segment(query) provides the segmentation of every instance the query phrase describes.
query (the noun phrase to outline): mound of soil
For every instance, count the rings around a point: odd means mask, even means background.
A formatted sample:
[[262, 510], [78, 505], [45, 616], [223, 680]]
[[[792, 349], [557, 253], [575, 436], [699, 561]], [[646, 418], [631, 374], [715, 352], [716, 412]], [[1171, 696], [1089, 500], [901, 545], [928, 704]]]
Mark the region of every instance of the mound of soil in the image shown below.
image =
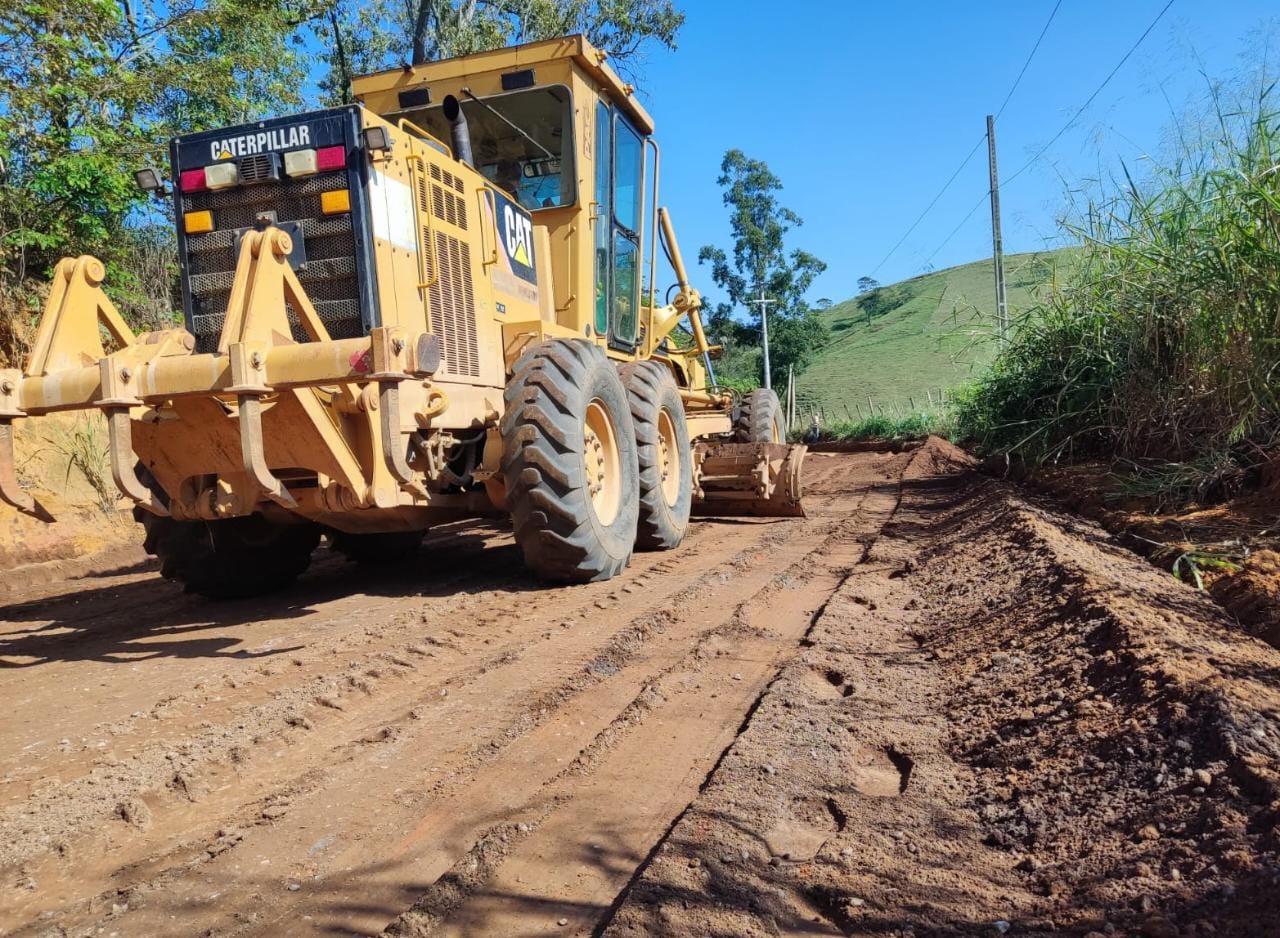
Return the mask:
[[1275, 471], [1263, 474], [1263, 486], [1211, 505], [1189, 504], [1177, 509], [1162, 508], [1153, 497], [1137, 497], [1121, 491], [1122, 478], [1105, 466], [1091, 464], [1039, 469], [1028, 474], [1017, 466], [994, 463], [987, 466], [998, 475], [1009, 474], [1073, 512], [1097, 521], [1125, 546], [1146, 557], [1163, 570], [1173, 571], [1176, 565], [1187, 580], [1193, 563], [1203, 586], [1235, 619], [1233, 625], [1280, 648], [1280, 539], [1275, 530], [1275, 518], [1280, 515], [1280, 488], [1275, 483]]
[[1031, 504], [1011, 487], [962, 468], [965, 457], [932, 440], [914, 456], [901, 484], [872, 498], [864, 509], [890, 512], [882, 533], [815, 621], [803, 652], [780, 674], [710, 780], [625, 895], [606, 934], [1111, 935], [1181, 936], [1275, 934], [1280, 904], [1280, 652], [1240, 632], [1208, 597], [1156, 570], [1092, 524]]
[[[106, 450], [107, 433], [105, 424], [98, 414], [55, 416], [19, 421], [15, 426], [15, 457], [20, 481], [57, 520], [51, 524], [22, 514], [0, 503], [0, 570], [53, 562], [69, 569], [67, 562], [89, 557], [123, 545], [141, 544], [141, 536], [130, 511], [111, 501], [109, 509], [103, 504], [116, 494], [109, 473]], [[98, 489], [72, 460], [72, 453], [79, 453], [98, 475]], [[24, 586], [20, 578], [6, 577], [0, 580], [0, 598]]]

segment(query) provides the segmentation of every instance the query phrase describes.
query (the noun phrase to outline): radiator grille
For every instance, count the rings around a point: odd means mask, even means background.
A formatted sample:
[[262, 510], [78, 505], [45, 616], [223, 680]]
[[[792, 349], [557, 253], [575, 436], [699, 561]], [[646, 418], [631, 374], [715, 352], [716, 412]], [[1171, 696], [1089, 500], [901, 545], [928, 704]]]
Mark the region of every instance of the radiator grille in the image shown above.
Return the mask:
[[[439, 337], [444, 361], [443, 373], [461, 377], [480, 377], [477, 335], [476, 312], [470, 247], [465, 239], [468, 223], [464, 181], [435, 162], [429, 164], [429, 172], [417, 175], [416, 183], [419, 218], [421, 223], [420, 244], [431, 244], [434, 235], [435, 251], [424, 251], [424, 275], [435, 282], [427, 293], [432, 332]], [[438, 224], [429, 224], [428, 214], [437, 221], [457, 229], [461, 238], [440, 229]], [[430, 269], [434, 259], [440, 268], [434, 271]]]
[[[320, 193], [348, 187], [345, 170], [297, 179], [282, 179], [228, 190], [182, 194], [182, 211], [212, 210], [216, 231], [187, 237], [187, 274], [192, 303], [192, 326], [199, 352], [214, 352], [225, 320], [236, 263], [235, 230], [253, 227], [260, 212], [273, 212], [277, 221], [301, 223], [307, 261], [296, 273], [332, 338], [353, 338], [363, 334], [355, 239], [350, 214], [326, 217], [320, 211]], [[291, 306], [287, 310], [295, 341], [309, 340]]]
[[466, 242], [438, 232], [436, 236], [436, 251], [440, 264], [439, 278], [430, 291], [430, 302], [432, 329], [440, 338], [447, 370], [455, 375], [476, 377], [480, 375], [470, 248]]

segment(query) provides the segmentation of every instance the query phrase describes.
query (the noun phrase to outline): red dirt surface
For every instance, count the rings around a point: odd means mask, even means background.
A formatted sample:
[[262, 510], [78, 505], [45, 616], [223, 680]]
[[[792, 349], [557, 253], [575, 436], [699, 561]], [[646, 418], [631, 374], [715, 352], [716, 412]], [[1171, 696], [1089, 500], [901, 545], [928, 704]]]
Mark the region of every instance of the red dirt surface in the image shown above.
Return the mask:
[[508, 532], [497, 527], [442, 527], [406, 567], [369, 574], [323, 551], [296, 588], [263, 601], [210, 604], [179, 593], [134, 547], [75, 577], [23, 574], [0, 613], [0, 929], [18, 935], [840, 935], [1272, 935], [1280, 908], [1280, 651], [1242, 632], [1213, 600], [1151, 567], [1093, 525], [1033, 503], [1007, 484], [976, 473], [963, 453], [937, 440], [900, 453], [811, 454], [809, 519], [697, 521], [686, 544], [671, 553], [638, 555], [624, 576], [607, 583], [550, 589], [524, 574]]
[[[1024, 480], [1031, 488], [1044, 493], [1068, 509], [1098, 522], [1124, 545], [1145, 556], [1162, 569], [1172, 572], [1182, 554], [1208, 558], [1197, 563], [1204, 587], [1236, 620], [1235, 626], [1280, 648], [1280, 533], [1275, 523], [1280, 514], [1280, 463], [1275, 463], [1262, 473], [1257, 486], [1210, 505], [1193, 503], [1176, 508], [1161, 507], [1154, 497], [1125, 496], [1119, 485], [1122, 478], [1103, 465], [1082, 465], [1036, 470]], [[1180, 575], [1189, 580], [1187, 563], [1183, 561]], [[996, 475], [1005, 468], [995, 464]]]

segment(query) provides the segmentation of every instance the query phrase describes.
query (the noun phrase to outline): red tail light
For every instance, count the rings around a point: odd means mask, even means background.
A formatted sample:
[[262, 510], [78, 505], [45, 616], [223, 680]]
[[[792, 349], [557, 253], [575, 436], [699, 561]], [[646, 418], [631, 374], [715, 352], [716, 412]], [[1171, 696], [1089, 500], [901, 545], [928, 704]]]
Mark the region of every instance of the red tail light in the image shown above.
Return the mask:
[[204, 168], [195, 169], [182, 171], [180, 175], [179, 187], [182, 192], [190, 192], [201, 191], [207, 189], [207, 185]]
[[345, 168], [346, 161], [346, 149], [344, 145], [316, 149], [316, 159], [317, 171], [322, 172]]

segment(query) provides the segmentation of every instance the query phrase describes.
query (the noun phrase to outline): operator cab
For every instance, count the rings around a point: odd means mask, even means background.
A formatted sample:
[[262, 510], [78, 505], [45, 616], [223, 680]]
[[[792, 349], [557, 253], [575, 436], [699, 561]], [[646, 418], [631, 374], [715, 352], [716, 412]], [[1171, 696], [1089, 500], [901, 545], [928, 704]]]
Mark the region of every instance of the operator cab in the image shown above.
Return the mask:
[[450, 96], [458, 101], [468, 129], [475, 167], [495, 187], [511, 195], [546, 230], [551, 240], [555, 318], [582, 335], [607, 337], [609, 347], [629, 356], [641, 341], [641, 289], [645, 241], [649, 241], [649, 280], [653, 278], [652, 253], [656, 242], [657, 150], [652, 119], [634, 98], [634, 90], [604, 64], [607, 56], [578, 35], [374, 74], [352, 81], [355, 97], [380, 116], [407, 129], [420, 128], [440, 142], [452, 139], [445, 101]]

